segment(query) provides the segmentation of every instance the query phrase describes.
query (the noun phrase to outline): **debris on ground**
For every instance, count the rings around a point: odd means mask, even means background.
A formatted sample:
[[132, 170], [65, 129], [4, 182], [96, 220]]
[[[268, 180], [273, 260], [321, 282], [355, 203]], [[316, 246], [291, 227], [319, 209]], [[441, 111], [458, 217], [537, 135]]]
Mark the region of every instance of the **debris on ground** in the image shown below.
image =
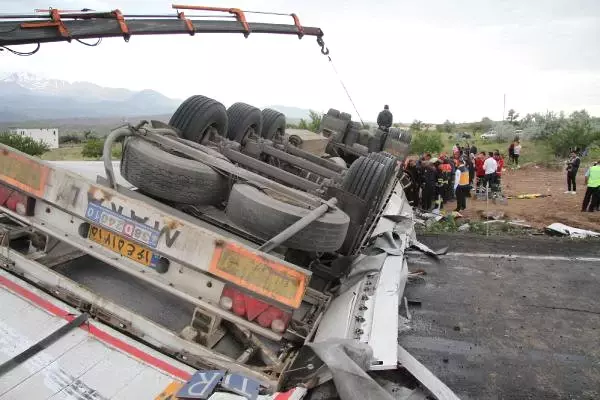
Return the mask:
[[573, 227], [560, 223], [554, 223], [546, 227], [546, 232], [551, 235], [556, 235], [569, 236], [573, 238], [581, 238], [596, 237], [600, 237], [600, 233], [589, 230], [581, 229]]
[[480, 211], [480, 215], [482, 219], [491, 220], [500, 220], [504, 218], [505, 216], [505, 212], [497, 210], [483, 211], [484, 210]]

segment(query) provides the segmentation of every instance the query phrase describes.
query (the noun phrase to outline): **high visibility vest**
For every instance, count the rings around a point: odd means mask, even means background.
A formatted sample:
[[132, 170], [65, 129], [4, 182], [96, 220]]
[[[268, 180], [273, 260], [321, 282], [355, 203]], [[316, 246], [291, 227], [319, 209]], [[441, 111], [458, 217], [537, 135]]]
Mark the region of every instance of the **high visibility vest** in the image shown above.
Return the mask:
[[469, 174], [468, 170], [465, 166], [461, 166], [460, 168], [459, 166], [460, 174], [460, 178], [458, 184], [460, 186], [465, 186], [469, 185]]
[[600, 185], [600, 165], [595, 165], [597, 166], [592, 166], [590, 169], [590, 173], [588, 179], [588, 187], [593, 187], [591, 188], [599, 187]]

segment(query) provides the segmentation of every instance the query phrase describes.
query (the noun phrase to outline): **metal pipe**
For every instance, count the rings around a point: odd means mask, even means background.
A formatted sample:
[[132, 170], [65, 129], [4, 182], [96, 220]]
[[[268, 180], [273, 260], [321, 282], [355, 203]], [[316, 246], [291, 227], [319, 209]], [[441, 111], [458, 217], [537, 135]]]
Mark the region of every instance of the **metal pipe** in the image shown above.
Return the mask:
[[[173, 149], [191, 158], [224, 172], [238, 177], [245, 180], [256, 183], [275, 191], [303, 202], [309, 205], [318, 206], [322, 203], [319, 197], [286, 186], [267, 178], [242, 168], [238, 167], [227, 160], [210, 155], [208, 151], [215, 151], [202, 145], [198, 145], [193, 148], [170, 137], [155, 134], [153, 129], [146, 128], [138, 132], [140, 136], [151, 142], [158, 144], [164, 147]], [[230, 153], [234, 156], [237, 154], [254, 161], [262, 166], [267, 166], [267, 164], [231, 150], [225, 152], [225, 156], [229, 158]], [[292, 174], [286, 173], [299, 180], [305, 181], [310, 184], [310, 189], [315, 190], [321, 188], [321, 186], [309, 181], [304, 180]], [[285, 171], [277, 170], [278, 172], [285, 173]], [[199, 150], [205, 148], [207, 150]]]
[[117, 183], [114, 174], [113, 166], [112, 161], [112, 147], [115, 141], [120, 138], [133, 135], [132, 128], [128, 126], [124, 126], [111, 131], [107, 137], [104, 143], [103, 152], [103, 159], [105, 170], [106, 176], [108, 181], [109, 187], [116, 190], [117, 188]]
[[223, 152], [230, 160], [244, 165], [271, 177], [283, 181], [292, 186], [308, 192], [316, 192], [322, 188], [322, 185], [313, 182], [273, 166], [237, 151], [226, 147]]
[[336, 172], [340, 173], [344, 171], [343, 167], [328, 160], [303, 150], [295, 146], [291, 145], [285, 146], [285, 151], [293, 155], [304, 159], [321, 166], [332, 170]]
[[335, 207], [337, 200], [336, 198], [330, 198], [327, 202], [316, 208], [281, 232], [277, 235], [266, 242], [257, 250], [268, 253], [305, 228], [310, 224], [322, 216], [331, 208]]
[[266, 145], [262, 147], [262, 151], [266, 154], [280, 159], [288, 163], [316, 174], [320, 176], [337, 180], [341, 179], [341, 175], [331, 169], [326, 168], [304, 159], [275, 148], [272, 146]]

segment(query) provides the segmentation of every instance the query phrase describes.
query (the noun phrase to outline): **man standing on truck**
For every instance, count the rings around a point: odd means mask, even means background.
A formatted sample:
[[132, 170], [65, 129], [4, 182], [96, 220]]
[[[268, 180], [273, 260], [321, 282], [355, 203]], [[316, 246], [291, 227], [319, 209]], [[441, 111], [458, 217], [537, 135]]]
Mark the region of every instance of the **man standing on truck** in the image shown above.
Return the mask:
[[393, 123], [393, 116], [391, 112], [389, 111], [389, 107], [388, 105], [384, 105], [384, 110], [381, 111], [378, 116], [377, 121], [379, 128], [387, 132], [392, 125]]

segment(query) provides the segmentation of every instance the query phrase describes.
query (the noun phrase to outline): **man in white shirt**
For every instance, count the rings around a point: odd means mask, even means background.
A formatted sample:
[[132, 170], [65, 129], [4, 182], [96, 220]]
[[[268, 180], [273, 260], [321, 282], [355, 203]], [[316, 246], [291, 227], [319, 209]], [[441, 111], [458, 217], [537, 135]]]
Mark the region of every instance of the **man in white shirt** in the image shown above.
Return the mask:
[[489, 152], [487, 157], [484, 162], [483, 166], [485, 173], [484, 181], [484, 185], [489, 185], [490, 187], [495, 184], [496, 180], [496, 173], [498, 166], [497, 162], [494, 158], [492, 152]]
[[519, 167], [519, 158], [522, 147], [520, 143], [520, 141], [516, 141], [514, 148], [514, 161], [517, 167], [518, 169]]

